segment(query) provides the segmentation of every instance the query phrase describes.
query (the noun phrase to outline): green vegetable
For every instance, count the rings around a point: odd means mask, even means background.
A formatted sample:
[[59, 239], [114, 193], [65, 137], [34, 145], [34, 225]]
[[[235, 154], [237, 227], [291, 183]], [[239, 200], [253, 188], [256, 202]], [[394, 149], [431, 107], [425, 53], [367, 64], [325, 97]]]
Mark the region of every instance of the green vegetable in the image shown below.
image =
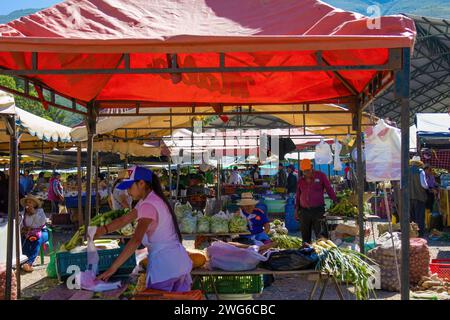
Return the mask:
[[229, 231], [229, 226], [228, 219], [222, 218], [224, 217], [213, 216], [211, 219], [211, 233], [228, 233]]
[[210, 233], [210, 224], [211, 218], [208, 216], [199, 216], [197, 222], [197, 233]]
[[302, 247], [302, 241], [300, 238], [292, 236], [284, 235], [275, 235], [271, 237], [271, 239], [274, 243], [276, 248], [283, 249], [297, 249]]
[[369, 288], [369, 278], [375, 274], [375, 270], [369, 263], [375, 264], [376, 263], [366, 256], [353, 250], [338, 248], [333, 242], [329, 241], [317, 241], [313, 246], [319, 257], [319, 261], [316, 267], [316, 269], [333, 276], [338, 280], [348, 283], [352, 283], [355, 288], [355, 295], [357, 300], [367, 300], [369, 297], [371, 292], [375, 295], [374, 290]]
[[240, 215], [233, 215], [229, 222], [229, 232], [234, 233], [242, 233], [247, 232], [249, 231], [248, 226], [248, 222], [246, 218]]

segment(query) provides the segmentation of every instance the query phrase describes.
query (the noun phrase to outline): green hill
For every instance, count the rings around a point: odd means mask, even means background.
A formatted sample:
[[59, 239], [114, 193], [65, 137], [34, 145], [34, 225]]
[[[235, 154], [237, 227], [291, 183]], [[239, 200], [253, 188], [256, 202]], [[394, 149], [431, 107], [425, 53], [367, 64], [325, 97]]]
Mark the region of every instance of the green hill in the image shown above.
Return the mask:
[[367, 11], [368, 6], [374, 5], [378, 4], [381, 10], [381, 15], [390, 15], [403, 13], [438, 18], [450, 19], [450, 0], [423, 0], [419, 1], [405, 0], [380, 0], [376, 1], [368, 0], [325, 0], [323, 1], [333, 6], [344, 10], [351, 11], [366, 15], [370, 15]]
[[0, 23], [2, 24], [7, 23], [10, 21], [20, 18], [20, 17], [32, 14], [42, 9], [33, 9], [29, 8], [31, 9], [26, 9], [14, 11], [6, 15], [0, 15]]

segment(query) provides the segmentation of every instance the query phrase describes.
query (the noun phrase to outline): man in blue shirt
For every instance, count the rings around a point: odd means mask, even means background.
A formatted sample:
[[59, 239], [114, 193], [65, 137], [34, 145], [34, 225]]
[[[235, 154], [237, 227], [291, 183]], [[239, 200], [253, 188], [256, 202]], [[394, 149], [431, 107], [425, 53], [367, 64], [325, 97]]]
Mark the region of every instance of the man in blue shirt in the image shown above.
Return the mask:
[[19, 182], [19, 189], [20, 195], [21, 197], [25, 197], [27, 195], [32, 191], [34, 186], [34, 182], [32, 176], [30, 176], [30, 171], [25, 169], [24, 174], [20, 175]]
[[270, 230], [270, 224], [268, 219], [266, 215], [262, 210], [255, 207], [258, 201], [254, 200], [251, 193], [242, 193], [241, 200], [237, 203], [241, 208], [242, 212], [246, 217], [248, 221], [248, 226], [252, 236], [249, 236], [255, 240], [263, 242], [270, 241], [268, 234]]

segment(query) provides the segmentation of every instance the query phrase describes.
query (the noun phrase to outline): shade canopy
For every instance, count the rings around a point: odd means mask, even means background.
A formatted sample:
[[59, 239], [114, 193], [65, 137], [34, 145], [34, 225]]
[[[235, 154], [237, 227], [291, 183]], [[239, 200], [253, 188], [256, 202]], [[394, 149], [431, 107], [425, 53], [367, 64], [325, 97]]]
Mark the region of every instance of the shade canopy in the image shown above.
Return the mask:
[[[26, 76], [80, 102], [97, 101], [146, 101], [162, 105], [175, 105], [221, 103], [237, 104], [246, 103], [278, 104], [323, 101], [348, 97], [362, 92], [377, 72], [371, 68], [367, 70], [348, 70], [337, 72], [316, 70], [297, 72], [288, 69], [293, 66], [312, 67], [320, 65], [360, 65], [369, 66], [386, 64], [390, 48], [413, 48], [416, 27], [411, 19], [403, 16], [387, 16], [374, 20], [356, 13], [346, 12], [316, 0], [273, 0], [269, 1], [251, 0], [201, 0], [197, 1], [165, 0], [68, 0], [49, 8], [0, 26], [0, 68], [13, 69], [65, 70], [66, 74], [31, 73]], [[277, 67], [288, 67], [282, 72], [260, 72], [253, 69], [243, 72], [221, 72], [217, 68]], [[173, 74], [155, 72], [156, 68], [205, 68], [204, 72], [182, 73], [180, 78]], [[89, 76], [80, 73], [81, 69], [95, 71]], [[114, 70], [101, 74], [98, 69]], [[137, 71], [152, 68], [151, 73]], [[322, 50], [318, 58], [316, 50]], [[131, 68], [137, 72], [128, 73]]]

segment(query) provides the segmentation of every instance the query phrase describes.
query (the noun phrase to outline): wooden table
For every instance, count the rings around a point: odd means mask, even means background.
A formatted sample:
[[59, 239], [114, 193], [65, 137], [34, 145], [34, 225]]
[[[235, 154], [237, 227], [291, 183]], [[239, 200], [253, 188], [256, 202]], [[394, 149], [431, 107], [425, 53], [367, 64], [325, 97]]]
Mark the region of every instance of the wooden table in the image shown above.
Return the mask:
[[[341, 289], [337, 281], [334, 277], [324, 274], [319, 271], [313, 269], [307, 270], [283, 271], [276, 271], [260, 268], [247, 271], [234, 271], [212, 270], [205, 268], [199, 268], [191, 270], [191, 274], [193, 278], [193, 283], [198, 280], [203, 291], [205, 292], [204, 285], [202, 277], [207, 276], [238, 276], [261, 275], [293, 275], [301, 277], [307, 277], [309, 281], [314, 281], [314, 284], [309, 295], [309, 300], [312, 300], [319, 286], [323, 285], [320, 293], [319, 300], [322, 300], [324, 294], [330, 279], [333, 283], [335, 289], [340, 299], [341, 300], [345, 300]], [[213, 282], [213, 287], [217, 299], [219, 300], [219, 295], [214, 280]], [[205, 294], [206, 298], [207, 294]]]

